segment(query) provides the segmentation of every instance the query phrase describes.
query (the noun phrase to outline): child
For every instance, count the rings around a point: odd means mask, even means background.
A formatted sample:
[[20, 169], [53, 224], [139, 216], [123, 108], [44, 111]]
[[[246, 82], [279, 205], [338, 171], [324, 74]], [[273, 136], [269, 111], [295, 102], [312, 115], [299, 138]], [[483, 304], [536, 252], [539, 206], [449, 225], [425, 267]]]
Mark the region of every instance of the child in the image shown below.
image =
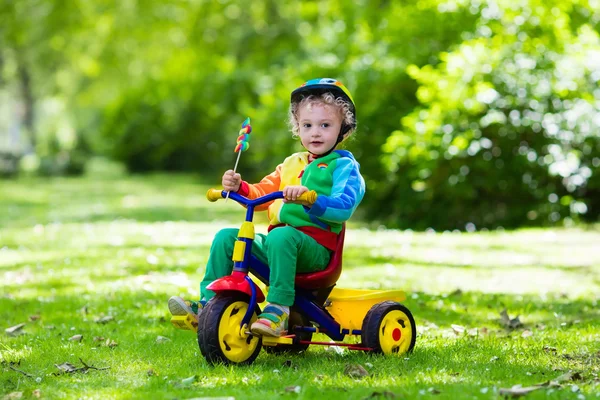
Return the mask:
[[[290, 307], [294, 302], [295, 296], [294, 283], [296, 273], [306, 273], [325, 269], [335, 248], [338, 235], [344, 222], [349, 219], [364, 196], [365, 184], [359, 172], [359, 165], [349, 151], [335, 149], [352, 134], [356, 126], [356, 116], [355, 107], [350, 93], [340, 82], [333, 79], [326, 78], [310, 80], [292, 92], [289, 117], [294, 137], [299, 137], [306, 152], [295, 153], [287, 158], [270, 174], [256, 184], [250, 184], [242, 180], [240, 174], [228, 170], [223, 174], [222, 185], [224, 190], [232, 191], [253, 199], [275, 191], [283, 191], [284, 199], [274, 201], [256, 209], [267, 209], [270, 222], [268, 235], [257, 234], [253, 245], [252, 254], [271, 268], [267, 305], [251, 327], [251, 332], [258, 335], [279, 336], [286, 334]], [[175, 296], [169, 299], [169, 311], [174, 315], [190, 314], [197, 320], [198, 311], [215, 293], [205, 288], [216, 279], [231, 274], [233, 266], [232, 253], [238, 229], [223, 229], [216, 235], [211, 247], [205, 275], [200, 287], [201, 302], [187, 301]], [[315, 190], [319, 196], [312, 206], [297, 200], [298, 196], [310, 190]]]

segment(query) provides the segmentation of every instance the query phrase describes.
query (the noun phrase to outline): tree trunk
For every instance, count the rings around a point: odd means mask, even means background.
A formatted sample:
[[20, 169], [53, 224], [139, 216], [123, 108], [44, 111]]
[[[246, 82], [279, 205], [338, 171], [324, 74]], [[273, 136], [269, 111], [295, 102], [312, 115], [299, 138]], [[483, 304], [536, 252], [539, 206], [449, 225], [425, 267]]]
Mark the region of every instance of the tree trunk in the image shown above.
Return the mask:
[[31, 76], [27, 67], [22, 57], [18, 55], [17, 59], [18, 65], [18, 74], [20, 85], [21, 95], [24, 107], [23, 110], [23, 122], [30, 140], [31, 150], [35, 152], [36, 146], [36, 136], [34, 128], [34, 98], [32, 90]]
[[4, 70], [4, 55], [1, 49], [0, 52], [0, 87], [3, 86], [4, 82], [3, 72]]

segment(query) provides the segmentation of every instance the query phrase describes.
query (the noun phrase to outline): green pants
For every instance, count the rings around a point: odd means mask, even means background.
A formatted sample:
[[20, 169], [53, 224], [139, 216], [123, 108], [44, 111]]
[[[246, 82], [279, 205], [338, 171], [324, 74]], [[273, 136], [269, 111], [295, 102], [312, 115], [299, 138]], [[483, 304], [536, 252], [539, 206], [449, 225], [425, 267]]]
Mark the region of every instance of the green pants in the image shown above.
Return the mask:
[[[267, 298], [268, 302], [286, 306], [293, 305], [295, 298], [295, 276], [297, 272], [302, 273], [318, 271], [325, 269], [330, 259], [330, 251], [311, 237], [290, 226], [285, 226], [272, 229], [268, 235], [256, 234], [251, 253], [262, 262], [268, 265], [270, 269], [270, 275], [269, 290]], [[218, 278], [231, 274], [233, 267], [232, 255], [235, 242], [237, 238], [238, 229], [227, 228], [217, 232], [210, 249], [210, 253], [204, 277], [200, 285], [200, 291], [201, 299], [209, 300], [216, 294], [205, 287]]]

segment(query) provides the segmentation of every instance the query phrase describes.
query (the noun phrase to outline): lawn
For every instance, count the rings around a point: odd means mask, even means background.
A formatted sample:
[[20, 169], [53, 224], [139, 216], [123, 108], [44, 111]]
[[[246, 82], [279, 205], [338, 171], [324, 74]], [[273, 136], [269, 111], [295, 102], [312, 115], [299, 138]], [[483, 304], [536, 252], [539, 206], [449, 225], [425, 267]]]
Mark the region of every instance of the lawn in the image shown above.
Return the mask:
[[[349, 225], [344, 258], [345, 270], [337, 286], [347, 288], [402, 289], [407, 292], [406, 306], [414, 313], [419, 333], [414, 353], [397, 358], [312, 346], [304, 355], [276, 356], [262, 352], [253, 365], [246, 367], [209, 366], [201, 356], [193, 334], [172, 328], [165, 302], [173, 294], [196, 298], [212, 237], [220, 227], [237, 226], [245, 213], [233, 202], [208, 203], [203, 196], [208, 187], [194, 176], [155, 175], [150, 177], [21, 179], [0, 182], [0, 320], [5, 331], [0, 332], [0, 398], [158, 398], [313, 399], [319, 397], [358, 399], [468, 398], [487, 399], [517, 396], [530, 390], [527, 399], [600, 399], [600, 232], [599, 228], [539, 229], [469, 233], [369, 230], [358, 221]], [[357, 365], [363, 366], [369, 375], [353, 376]], [[263, 217], [259, 230], [266, 230]]]

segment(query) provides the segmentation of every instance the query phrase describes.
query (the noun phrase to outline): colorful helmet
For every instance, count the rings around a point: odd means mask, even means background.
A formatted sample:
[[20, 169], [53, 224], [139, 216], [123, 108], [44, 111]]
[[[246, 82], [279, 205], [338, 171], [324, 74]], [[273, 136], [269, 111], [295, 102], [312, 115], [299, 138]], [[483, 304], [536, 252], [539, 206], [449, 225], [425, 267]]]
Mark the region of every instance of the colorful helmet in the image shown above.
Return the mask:
[[338, 80], [330, 78], [318, 78], [309, 80], [291, 92], [291, 103], [300, 102], [302, 98], [311, 95], [319, 95], [328, 92], [332, 93], [336, 98], [339, 97], [348, 102], [350, 106], [350, 110], [353, 114], [354, 118], [354, 124], [348, 128], [356, 128], [356, 111], [354, 102], [348, 89]]

